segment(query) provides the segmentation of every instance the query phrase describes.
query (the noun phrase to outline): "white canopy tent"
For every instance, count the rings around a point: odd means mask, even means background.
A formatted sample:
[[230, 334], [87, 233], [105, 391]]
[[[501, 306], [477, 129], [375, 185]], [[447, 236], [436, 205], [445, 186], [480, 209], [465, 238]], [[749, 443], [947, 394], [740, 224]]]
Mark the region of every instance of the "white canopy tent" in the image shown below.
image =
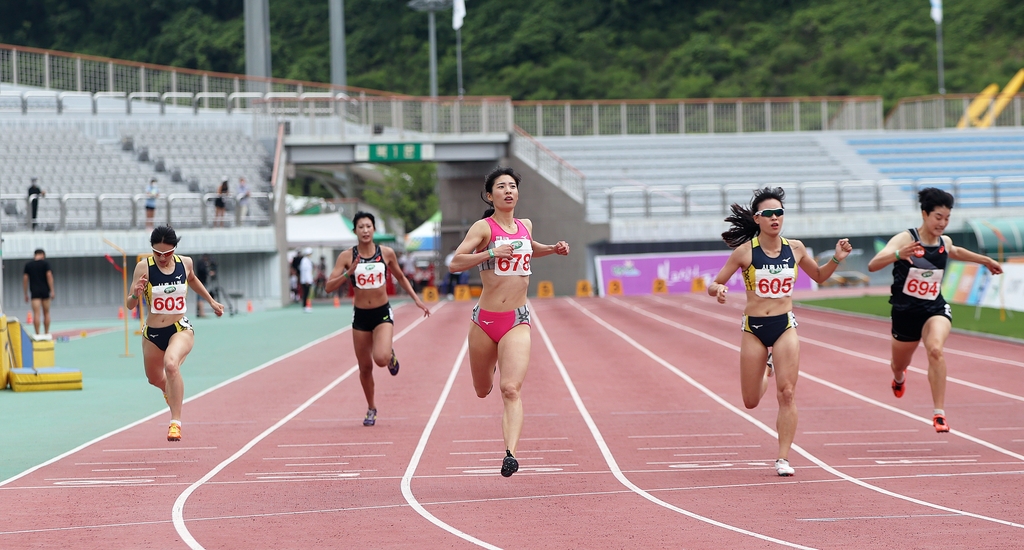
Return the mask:
[[344, 248], [356, 245], [358, 241], [357, 237], [347, 226], [342, 219], [340, 213], [331, 213], [329, 214], [305, 215], [295, 215], [287, 216], [286, 221], [287, 242], [290, 249], [305, 247]]

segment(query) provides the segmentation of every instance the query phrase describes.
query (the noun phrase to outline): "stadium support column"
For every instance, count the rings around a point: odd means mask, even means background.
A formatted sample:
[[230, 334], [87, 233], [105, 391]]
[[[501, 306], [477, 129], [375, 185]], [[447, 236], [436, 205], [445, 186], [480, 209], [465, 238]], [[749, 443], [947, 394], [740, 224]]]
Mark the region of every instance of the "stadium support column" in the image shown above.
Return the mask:
[[331, 83], [338, 86], [347, 86], [346, 48], [345, 37], [344, 0], [329, 0], [330, 51], [331, 71]]
[[[269, 0], [244, 0], [246, 68], [246, 76], [255, 77], [269, 78], [271, 74], [271, 62], [269, 12]], [[256, 84], [250, 80], [247, 91], [266, 92], [271, 91], [265, 83]]]

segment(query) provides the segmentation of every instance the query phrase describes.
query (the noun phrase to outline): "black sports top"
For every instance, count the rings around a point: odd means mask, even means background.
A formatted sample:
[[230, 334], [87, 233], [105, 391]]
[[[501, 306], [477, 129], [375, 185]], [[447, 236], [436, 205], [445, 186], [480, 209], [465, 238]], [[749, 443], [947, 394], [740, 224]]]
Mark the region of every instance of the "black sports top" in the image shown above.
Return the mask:
[[385, 285], [389, 275], [386, 263], [383, 258], [382, 251], [379, 243], [375, 248], [374, 254], [368, 258], [361, 257], [358, 250], [358, 245], [352, 248], [352, 252], [353, 262], [362, 265], [357, 265], [354, 271], [349, 277], [353, 286], [358, 289], [369, 289], [378, 288]]
[[[923, 245], [925, 253], [922, 257], [911, 256], [911, 264], [904, 257], [895, 262], [892, 269], [893, 279], [890, 301], [896, 311], [916, 311], [941, 312], [946, 304], [941, 292], [942, 274], [947, 264], [948, 252], [940, 235], [938, 245]], [[914, 241], [920, 242], [921, 238], [916, 228], [908, 229]], [[907, 280], [913, 267], [917, 275], [909, 285]]]

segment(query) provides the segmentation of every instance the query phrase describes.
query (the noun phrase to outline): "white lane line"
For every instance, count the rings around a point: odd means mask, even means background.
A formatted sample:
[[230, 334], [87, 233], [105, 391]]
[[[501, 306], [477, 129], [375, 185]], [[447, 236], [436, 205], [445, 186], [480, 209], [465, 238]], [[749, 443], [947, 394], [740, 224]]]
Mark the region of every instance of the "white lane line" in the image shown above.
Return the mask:
[[667, 438], [703, 437], [741, 437], [745, 434], [739, 433], [731, 433], [709, 434], [700, 433], [698, 434], [682, 434], [660, 435], [629, 435], [627, 439]]
[[[599, 324], [622, 338], [635, 348], [682, 378], [709, 397], [774, 437], [778, 437], [777, 432], [750, 415], [725, 400], [634, 340], [630, 337], [580, 305], [574, 300], [568, 300], [572, 305]], [[831, 466], [796, 444], [792, 444], [792, 449], [826, 471], [857, 485], [881, 494], [924, 506], [1013, 527], [1024, 529], [1022, 524], [944, 506], [884, 489], [844, 473]], [[722, 346], [739, 352], [739, 346], [724, 341], [696, 329], [677, 323], [615, 299], [609, 299], [613, 303]], [[885, 408], [927, 424], [927, 420], [861, 395], [819, 378], [801, 373], [801, 377], [805, 377], [848, 395]], [[1024, 460], [1024, 457], [986, 442], [961, 433], [957, 435], [1003, 453]]]
[[167, 446], [169, 447], [153, 448], [139, 448], [117, 449], [102, 449], [101, 452], [161, 452], [187, 450], [212, 450], [218, 448], [215, 446], [191, 447]]
[[290, 444], [278, 444], [277, 447], [282, 448], [311, 447], [322, 447], [345, 446], [383, 445], [390, 445], [394, 443], [390, 441], [381, 441], [377, 442], [369, 442], [327, 443]]
[[[185, 399], [183, 403], [187, 403], [204, 396], [216, 390], [255, 373], [317, 345], [349, 330], [352, 327], [348, 326], [317, 339], [240, 374]], [[115, 435], [128, 430], [165, 414], [168, 409], [166, 408], [91, 440], [7, 479], [0, 482], [1, 487], [44, 467]], [[174, 449], [181, 450], [181, 446]]]
[[[532, 320], [544, 342], [581, 416], [587, 425], [604, 458], [615, 478], [624, 486], [653, 503], [696, 520], [740, 534], [790, 547], [803, 549], [810, 548], [801, 545], [744, 529], [706, 517], [674, 505], [660, 499], [635, 484], [622, 472], [604, 438], [584, 403], [542, 324], [535, 311]], [[573, 305], [579, 308], [574, 301], [569, 300]]]
[[[411, 489], [411, 482], [434, 427], [446, 401], [458, 373], [468, 351], [468, 337], [464, 342], [452, 368], [449, 376], [421, 436], [407, 468], [401, 480], [401, 489], [406, 502], [420, 515], [436, 526], [466, 541], [491, 550], [500, 550], [500, 548], [470, 535], [444, 522], [426, 510], [422, 504], [417, 500]], [[475, 467], [466, 467], [467, 470]]]
[[[324, 395], [358, 370], [357, 364], [322, 389], [297, 408], [250, 441], [236, 452], [190, 486], [178, 496], [172, 508], [172, 521], [178, 534], [187, 545], [193, 550], [200, 550], [204, 548], [192, 535], [185, 524], [183, 513], [185, 503], [191, 494], [203, 484], [236, 460], [245, 454], [258, 443], [312, 405]], [[419, 317], [402, 331], [393, 337], [393, 341], [401, 338], [420, 324], [426, 317]], [[338, 334], [351, 328], [350, 326], [332, 334]], [[446, 304], [442, 303], [434, 311]]]

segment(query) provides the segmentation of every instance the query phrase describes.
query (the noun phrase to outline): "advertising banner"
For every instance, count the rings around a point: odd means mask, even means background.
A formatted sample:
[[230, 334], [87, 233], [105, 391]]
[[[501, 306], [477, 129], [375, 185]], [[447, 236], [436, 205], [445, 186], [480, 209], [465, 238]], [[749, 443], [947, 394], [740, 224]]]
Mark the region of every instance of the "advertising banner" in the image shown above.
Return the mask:
[[[600, 297], [607, 295], [610, 282], [618, 280], [622, 295], [639, 295], [652, 293], [655, 279], [660, 279], [665, 281], [669, 293], [689, 293], [694, 288], [693, 280], [702, 277], [705, 288], [723, 267], [731, 251], [720, 252], [664, 253], [629, 255], [611, 255], [595, 257], [595, 266], [598, 278], [598, 289]], [[795, 290], [806, 290], [818, 287], [805, 273], [799, 272], [794, 285]], [[726, 284], [731, 292], [745, 292], [742, 276], [738, 269]]]

